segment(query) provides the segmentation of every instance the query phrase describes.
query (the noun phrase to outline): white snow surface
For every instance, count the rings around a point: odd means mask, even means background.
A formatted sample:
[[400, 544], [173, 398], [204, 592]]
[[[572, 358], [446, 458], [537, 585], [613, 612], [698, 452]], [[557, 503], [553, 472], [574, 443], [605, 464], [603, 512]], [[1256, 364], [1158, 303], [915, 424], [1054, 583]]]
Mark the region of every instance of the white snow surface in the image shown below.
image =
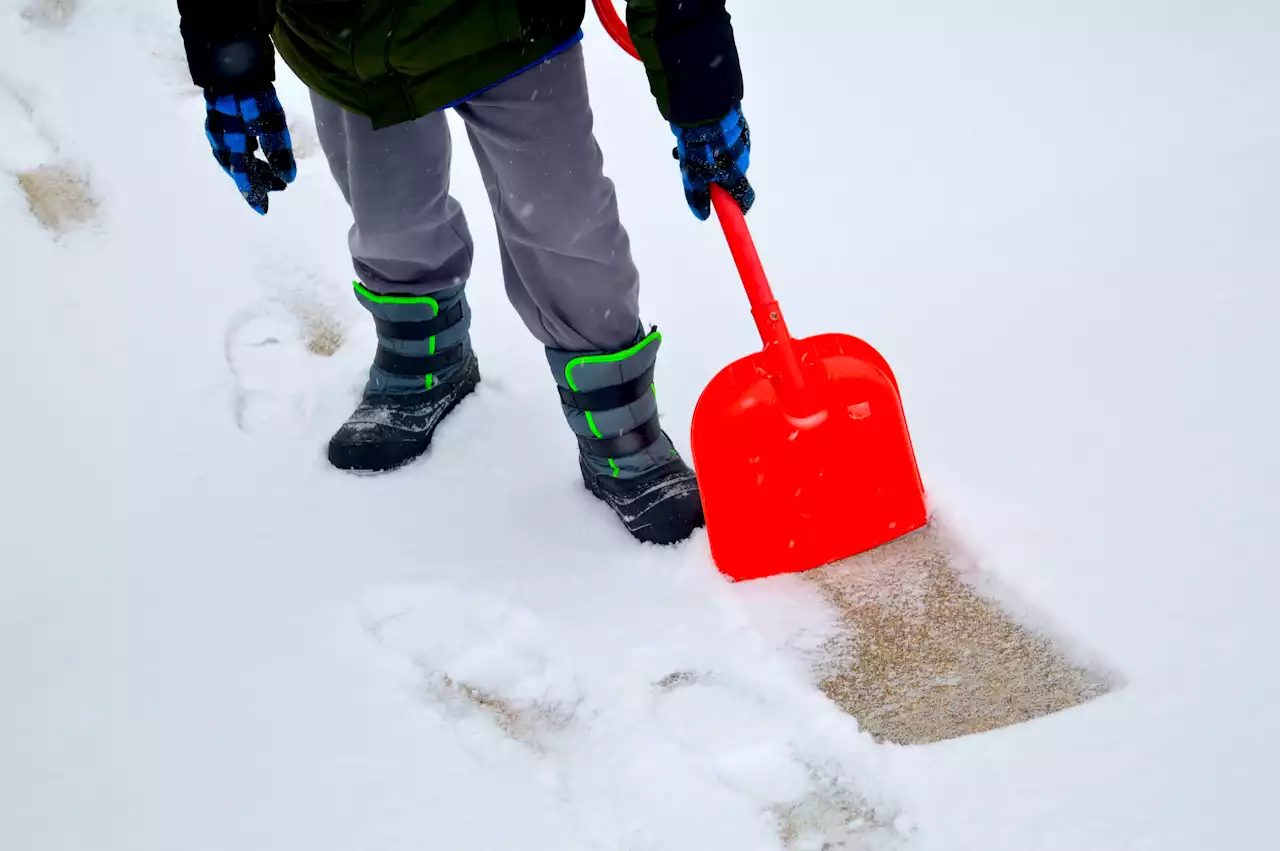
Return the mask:
[[[172, 0], [83, 2], [62, 28], [22, 17], [31, 0], [2, 0], [0, 19], [0, 243], [10, 296], [0, 315], [4, 412], [0, 420], [0, 848], [16, 851], [465, 851], [753, 851], [760, 849], [1187, 851], [1276, 848], [1276, 508], [1280, 279], [1280, 9], [1273, 0], [733, 2], [745, 68], [759, 202], [750, 222], [796, 333], [851, 332], [877, 345], [896, 368], [933, 505], [1033, 619], [1116, 674], [1121, 686], [1095, 703], [1012, 728], [923, 748], [877, 745], [815, 691], [806, 662], [831, 625], [808, 585], [793, 577], [732, 586], [713, 569], [703, 534], [674, 551], [635, 546], [582, 488], [542, 352], [505, 302], [485, 196], [465, 145], [458, 145], [454, 181], [479, 244], [470, 294], [485, 384], [441, 429], [429, 458], [390, 477], [355, 478], [327, 468], [322, 446], [356, 401], [374, 344], [371, 322], [351, 298], [346, 210], [318, 151], [304, 87], [285, 73], [279, 85], [301, 153], [300, 177], [262, 219], [249, 210], [207, 151], [202, 101], [187, 79]], [[720, 366], [754, 349], [753, 328], [719, 231], [685, 211], [668, 131], [653, 108], [641, 70], [588, 22], [586, 47], [599, 134], [644, 278], [643, 315], [666, 332], [660, 375], [665, 425], [684, 449], [696, 396]], [[97, 222], [56, 238], [34, 222], [13, 173], [53, 162], [83, 169], [101, 203]], [[332, 358], [308, 353], [301, 328], [313, 316], [335, 316], [348, 341]], [[521, 723], [469, 702], [459, 683], [499, 700]]]

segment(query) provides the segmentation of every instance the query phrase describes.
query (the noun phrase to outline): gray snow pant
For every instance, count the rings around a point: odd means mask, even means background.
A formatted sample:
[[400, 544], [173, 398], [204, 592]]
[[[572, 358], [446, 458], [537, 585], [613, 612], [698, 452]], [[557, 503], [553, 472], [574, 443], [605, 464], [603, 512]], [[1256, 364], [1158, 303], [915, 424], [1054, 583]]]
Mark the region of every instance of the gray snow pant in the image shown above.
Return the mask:
[[[576, 47], [456, 107], [465, 124], [494, 213], [507, 296], [532, 333], [544, 346], [558, 385], [586, 392], [633, 379], [652, 368], [658, 347], [657, 335], [645, 346], [638, 310], [638, 274], [631, 257], [628, 237], [620, 222], [613, 184], [602, 172], [602, 156], [594, 138], [582, 50]], [[462, 321], [430, 342], [397, 340], [380, 334], [380, 346], [418, 358], [447, 345], [466, 345], [471, 315], [464, 291], [472, 270], [473, 242], [460, 204], [449, 195], [451, 138], [443, 111], [374, 132], [369, 121], [313, 94], [317, 129], [332, 172], [354, 214], [349, 242], [357, 277], [371, 293], [436, 297], [442, 310], [456, 303], [463, 307]], [[618, 408], [588, 411], [562, 404], [569, 425], [586, 446], [618, 445], [619, 453], [583, 452], [583, 466], [597, 475], [631, 478], [667, 463], [677, 454], [665, 434], [641, 440], [628, 450], [618, 439], [646, 425], [657, 430], [656, 396], [651, 386]], [[419, 306], [378, 304], [362, 295], [361, 300], [379, 319], [401, 323], [432, 318]], [[424, 381], [387, 375], [374, 364], [369, 387], [382, 392], [420, 392]], [[619, 352], [635, 347], [635, 353], [619, 360]]]
[[[495, 217], [507, 296], [534, 336], [548, 348], [573, 351], [612, 351], [632, 345], [639, 329], [638, 274], [631, 257], [628, 237], [620, 222], [613, 183], [603, 174], [601, 153], [594, 138], [582, 49], [576, 47], [483, 93], [455, 109], [465, 122]], [[355, 215], [348, 241], [357, 275], [369, 290], [377, 294], [431, 295], [469, 281], [474, 245], [460, 204], [449, 195], [451, 140], [444, 111], [374, 132], [370, 121], [312, 93], [318, 135], [333, 174]]]

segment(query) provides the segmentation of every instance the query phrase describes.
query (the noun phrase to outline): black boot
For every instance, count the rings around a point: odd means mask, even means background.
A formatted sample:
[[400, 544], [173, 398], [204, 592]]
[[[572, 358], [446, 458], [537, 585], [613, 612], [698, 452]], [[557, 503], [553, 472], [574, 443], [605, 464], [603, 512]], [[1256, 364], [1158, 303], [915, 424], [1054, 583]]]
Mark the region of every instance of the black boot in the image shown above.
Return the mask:
[[548, 358], [559, 387], [564, 412], [579, 441], [579, 462], [584, 484], [597, 497], [610, 506], [631, 535], [642, 542], [664, 545], [682, 542], [705, 523], [696, 479], [659, 425], [653, 374], [662, 335], [655, 331], [647, 336], [639, 336], [635, 345], [620, 352], [572, 352], [548, 349]]
[[373, 315], [380, 342], [361, 403], [331, 439], [327, 457], [339, 469], [363, 472], [389, 471], [409, 463], [425, 453], [440, 422], [476, 387], [480, 379], [478, 362], [469, 344], [470, 316], [461, 287], [438, 293], [434, 297], [377, 295], [356, 284], [357, 297]]

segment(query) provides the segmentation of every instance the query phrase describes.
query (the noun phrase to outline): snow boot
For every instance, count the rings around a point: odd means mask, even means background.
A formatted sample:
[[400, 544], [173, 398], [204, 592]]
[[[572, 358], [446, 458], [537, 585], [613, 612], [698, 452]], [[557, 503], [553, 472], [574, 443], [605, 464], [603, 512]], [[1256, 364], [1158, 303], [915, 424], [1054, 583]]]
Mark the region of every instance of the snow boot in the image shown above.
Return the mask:
[[439, 424], [477, 385], [480, 379], [478, 364], [469, 339], [470, 312], [462, 285], [427, 296], [377, 295], [356, 282], [356, 297], [373, 314], [379, 342], [361, 403], [329, 442], [328, 458], [339, 469], [361, 472], [379, 472], [397, 469], [425, 453]]
[[653, 375], [662, 335], [655, 329], [649, 334], [638, 333], [636, 344], [620, 352], [576, 352], [548, 349], [546, 354], [556, 379], [565, 416], [578, 438], [580, 467], [584, 484], [590, 492], [610, 506], [633, 537], [642, 542], [664, 545], [681, 542], [705, 524], [697, 482], [693, 471], [685, 464], [660, 426]]

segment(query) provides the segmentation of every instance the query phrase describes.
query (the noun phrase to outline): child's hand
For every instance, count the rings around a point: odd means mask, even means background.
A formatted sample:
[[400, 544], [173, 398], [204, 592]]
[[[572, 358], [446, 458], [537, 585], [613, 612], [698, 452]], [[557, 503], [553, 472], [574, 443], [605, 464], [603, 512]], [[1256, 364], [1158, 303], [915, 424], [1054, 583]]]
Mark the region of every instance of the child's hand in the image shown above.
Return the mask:
[[680, 164], [687, 202], [697, 218], [707, 221], [711, 210], [710, 185], [718, 184], [728, 191], [746, 214], [755, 201], [755, 194], [746, 177], [750, 159], [750, 130], [740, 106], [735, 106], [728, 116], [716, 123], [692, 127], [671, 125], [679, 143], [674, 153]]
[[[284, 190], [296, 177], [296, 167], [284, 113], [273, 87], [246, 95], [216, 95], [206, 91], [207, 120], [206, 131], [215, 157], [224, 170], [232, 177], [241, 193], [252, 208], [264, 216], [268, 211], [268, 192]], [[259, 147], [266, 156], [266, 162], [254, 155]]]

